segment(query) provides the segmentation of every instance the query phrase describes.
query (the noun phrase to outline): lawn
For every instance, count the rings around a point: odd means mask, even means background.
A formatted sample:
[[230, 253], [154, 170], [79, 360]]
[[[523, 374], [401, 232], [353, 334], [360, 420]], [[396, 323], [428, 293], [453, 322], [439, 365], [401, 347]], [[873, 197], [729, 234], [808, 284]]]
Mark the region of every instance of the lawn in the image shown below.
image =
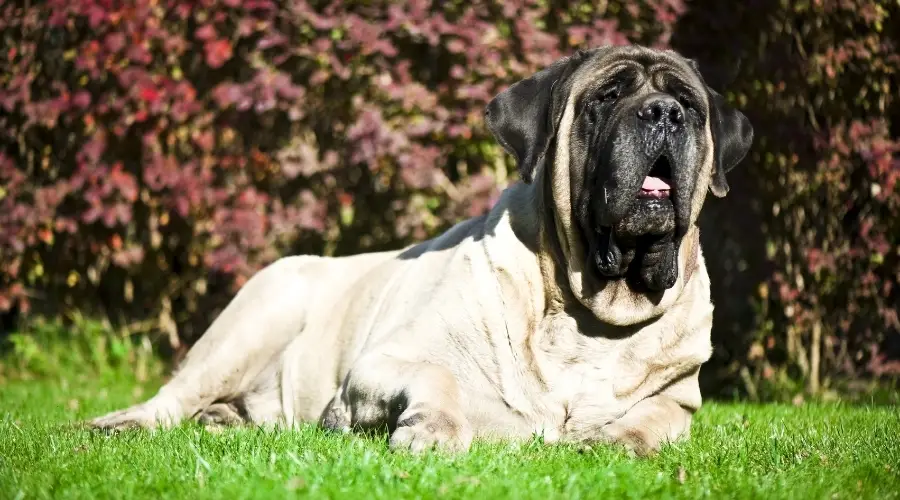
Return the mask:
[[519, 446], [475, 444], [471, 454], [454, 458], [431, 455], [419, 458], [388, 452], [384, 438], [326, 434], [311, 426], [291, 433], [238, 428], [212, 433], [191, 423], [167, 432], [134, 431], [112, 436], [80, 429], [72, 423], [136, 401], [155, 391], [159, 381], [139, 382], [130, 374], [123, 373], [45, 377], [29, 381], [7, 380], [0, 388], [0, 498], [194, 498], [266, 498], [290, 496], [357, 498], [426, 498], [438, 496], [456, 498], [648, 498], [900, 498], [900, 414], [896, 406], [802, 405], [708, 404], [698, 413], [691, 442], [670, 446], [654, 459], [636, 459], [618, 450], [601, 447], [585, 450], [530, 442]]

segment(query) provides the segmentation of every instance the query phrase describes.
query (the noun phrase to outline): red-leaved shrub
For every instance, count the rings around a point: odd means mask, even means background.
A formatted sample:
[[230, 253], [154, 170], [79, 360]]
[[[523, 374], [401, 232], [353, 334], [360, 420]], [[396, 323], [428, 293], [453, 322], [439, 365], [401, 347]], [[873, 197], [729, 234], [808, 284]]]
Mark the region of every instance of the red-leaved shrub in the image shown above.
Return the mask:
[[746, 390], [762, 399], [778, 395], [767, 390], [798, 382], [813, 393], [834, 386], [835, 378], [866, 378], [900, 374], [900, 194], [900, 28], [900, 4], [863, 0], [819, 0], [808, 2], [761, 0], [740, 3], [696, 0], [690, 13], [681, 19], [673, 40], [675, 47], [697, 57], [714, 85], [727, 89], [732, 100], [748, 113], [757, 134], [752, 156], [731, 174], [732, 191], [725, 200], [716, 200], [706, 212], [706, 256], [712, 261], [719, 355], [714, 363], [742, 376]]
[[0, 142], [0, 308], [53, 313], [73, 308], [104, 315], [118, 323], [149, 319], [149, 327], [163, 329], [174, 344], [204, 328], [220, 303], [262, 265], [290, 252], [342, 254], [397, 246], [426, 237], [458, 220], [484, 212], [515, 170], [482, 125], [483, 107], [498, 91], [579, 46], [629, 42], [665, 43], [682, 4], [675, 0], [625, 4], [574, 2], [552, 8], [541, 2], [341, 2], [250, 0], [51, 0], [35, 3], [5, 2], [0, 9], [0, 110]]

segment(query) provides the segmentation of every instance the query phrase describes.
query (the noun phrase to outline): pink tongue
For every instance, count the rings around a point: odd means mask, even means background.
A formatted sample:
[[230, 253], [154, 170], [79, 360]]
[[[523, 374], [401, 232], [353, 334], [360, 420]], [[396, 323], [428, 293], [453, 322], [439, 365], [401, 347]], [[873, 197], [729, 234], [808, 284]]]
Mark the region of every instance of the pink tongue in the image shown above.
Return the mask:
[[642, 190], [652, 191], [661, 190], [670, 190], [670, 185], [666, 182], [660, 178], [656, 177], [647, 176], [644, 180], [642, 186]]

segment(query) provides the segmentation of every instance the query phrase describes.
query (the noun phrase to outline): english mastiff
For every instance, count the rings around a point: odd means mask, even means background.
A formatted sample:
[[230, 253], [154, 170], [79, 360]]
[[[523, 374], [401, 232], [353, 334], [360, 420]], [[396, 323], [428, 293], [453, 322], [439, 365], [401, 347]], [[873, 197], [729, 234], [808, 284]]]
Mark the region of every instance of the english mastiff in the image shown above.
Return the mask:
[[697, 372], [711, 354], [712, 301], [696, 223], [708, 191], [721, 198], [729, 189], [725, 174], [746, 156], [754, 134], [748, 119], [705, 84], [696, 64], [675, 52], [628, 46], [578, 51], [499, 93], [486, 107], [485, 122], [498, 141], [515, 159], [522, 181], [507, 188], [488, 214], [459, 223], [438, 237], [400, 250], [343, 257], [293, 256], [276, 261], [253, 276], [195, 344], [174, 377], [146, 402], [93, 420], [94, 428], [169, 427], [191, 417], [210, 424], [272, 424], [280, 427], [314, 421], [329, 429], [387, 429], [393, 449], [463, 451], [475, 438], [528, 439], [538, 434], [547, 442], [619, 443], [639, 453], [654, 452], [664, 443], [688, 435], [692, 414], [702, 405]]

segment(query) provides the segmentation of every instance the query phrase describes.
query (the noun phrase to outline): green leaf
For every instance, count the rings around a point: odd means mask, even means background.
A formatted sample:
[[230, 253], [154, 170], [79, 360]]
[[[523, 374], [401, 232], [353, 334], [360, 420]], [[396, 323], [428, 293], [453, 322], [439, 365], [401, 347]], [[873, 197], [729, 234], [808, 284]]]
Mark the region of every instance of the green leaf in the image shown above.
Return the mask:
[[354, 209], [352, 205], [346, 205], [341, 207], [340, 212], [340, 217], [342, 225], [346, 226], [350, 226], [354, 219]]

